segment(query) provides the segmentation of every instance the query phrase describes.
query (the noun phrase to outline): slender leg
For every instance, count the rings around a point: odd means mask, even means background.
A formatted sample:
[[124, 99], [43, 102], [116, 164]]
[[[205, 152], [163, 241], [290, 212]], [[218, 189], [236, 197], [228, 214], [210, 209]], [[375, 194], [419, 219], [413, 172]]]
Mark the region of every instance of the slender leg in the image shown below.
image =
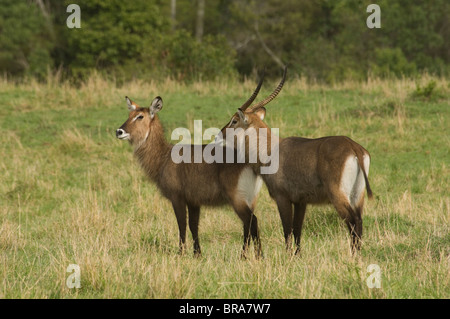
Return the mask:
[[354, 218], [346, 220], [346, 223], [350, 233], [352, 239], [351, 250], [352, 248], [352, 253], [353, 255], [358, 252], [361, 248], [362, 230], [362, 219], [359, 213], [359, 211], [357, 208]]
[[252, 213], [251, 212], [250, 231], [253, 242], [255, 246], [255, 253], [257, 258], [263, 257], [262, 256], [262, 248], [259, 231], [257, 217]]
[[179, 229], [179, 249], [180, 255], [184, 253], [185, 246], [186, 232], [186, 205], [184, 201], [182, 200], [178, 200], [176, 201], [172, 201], [172, 205], [175, 213]]
[[361, 243], [363, 232], [363, 228], [362, 213], [363, 207], [361, 206], [356, 208], [356, 221], [357, 239], [356, 249], [358, 252], [361, 248]]
[[303, 203], [296, 203], [295, 202], [294, 207], [293, 232], [295, 241], [296, 249], [295, 254], [299, 254], [300, 252], [300, 244], [302, 228], [303, 223], [306, 210], [306, 203], [301, 202]]
[[242, 252], [241, 256], [244, 260], [246, 258], [248, 247], [250, 243], [250, 216], [244, 212], [241, 211], [237, 213], [243, 222], [243, 236], [244, 238]]
[[234, 203], [233, 205], [235, 211], [243, 223], [243, 233], [244, 237], [243, 250], [241, 256], [245, 259], [251, 237], [253, 239], [256, 246], [256, 253], [259, 257], [261, 253], [261, 246], [259, 236], [259, 232], [258, 228], [257, 219], [250, 208], [244, 203]]
[[198, 233], [199, 222], [200, 212], [200, 208], [198, 207], [188, 205], [189, 219], [189, 227], [193, 238], [194, 244], [194, 256], [197, 257], [201, 256], [201, 250], [199, 242]]
[[349, 204], [339, 200], [332, 200], [333, 204], [341, 218], [345, 220], [347, 226], [352, 240], [351, 247], [353, 256], [360, 248], [360, 242], [362, 234], [362, 219], [360, 215], [360, 209], [354, 210]]
[[291, 249], [291, 239], [293, 219], [292, 202], [291, 204], [290, 200], [284, 197], [279, 197], [275, 199], [277, 200], [276, 201], [282, 223], [285, 240], [286, 247], [286, 251]]

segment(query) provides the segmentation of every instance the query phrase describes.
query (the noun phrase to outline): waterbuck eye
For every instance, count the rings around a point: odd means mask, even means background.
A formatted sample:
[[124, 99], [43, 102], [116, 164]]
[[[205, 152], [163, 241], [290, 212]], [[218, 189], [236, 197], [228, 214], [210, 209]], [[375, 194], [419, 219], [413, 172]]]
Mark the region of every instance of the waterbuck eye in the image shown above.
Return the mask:
[[145, 117], [142, 115], [141, 115], [136, 118], [140, 120], [141, 120]]
[[233, 125], [237, 124], [237, 120], [233, 119], [231, 123]]

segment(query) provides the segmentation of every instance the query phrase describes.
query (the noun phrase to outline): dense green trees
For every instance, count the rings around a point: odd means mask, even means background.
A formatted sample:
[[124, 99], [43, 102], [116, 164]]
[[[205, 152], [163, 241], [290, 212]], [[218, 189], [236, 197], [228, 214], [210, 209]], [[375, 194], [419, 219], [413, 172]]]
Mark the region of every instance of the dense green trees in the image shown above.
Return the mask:
[[0, 71], [5, 74], [14, 75], [27, 75], [44, 76], [47, 70], [47, 66], [52, 64], [51, 53], [53, 46], [50, 40], [50, 34], [47, 28], [45, 19], [41, 16], [38, 7], [34, 5], [28, 5], [25, 1], [5, 0], [0, 0]]
[[270, 54], [264, 54], [263, 46], [255, 30], [257, 26], [262, 41], [284, 62], [291, 64], [291, 71], [311, 77], [332, 81], [348, 78], [365, 78], [368, 74], [381, 75], [412, 75], [417, 71], [427, 70], [434, 73], [448, 72], [450, 34], [449, 33], [450, 3], [445, 0], [420, 1], [400, 0], [382, 0], [375, 2], [381, 7], [381, 29], [369, 29], [366, 25], [367, 16], [366, 7], [374, 1], [343, 0], [322, 1], [298, 0], [269, 0], [265, 1], [255, 1], [250, 4], [246, 1], [233, 1], [234, 11], [233, 18], [244, 31], [234, 37], [247, 45], [238, 50], [238, 69], [242, 72], [256, 64], [269, 64], [272, 59]]
[[236, 0], [137, 0], [128, 2], [117, 0], [76, 0], [81, 9], [81, 29], [69, 29], [66, 25], [67, 14], [66, 7], [71, 1], [45, 0], [0, 0], [0, 71], [4, 74], [20, 77], [25, 76], [45, 77], [46, 71], [60, 69], [67, 78], [82, 79], [93, 70], [115, 76], [120, 82], [131, 78], [158, 79], [169, 76], [184, 81], [207, 79], [237, 74], [246, 75], [266, 64], [268, 73], [278, 75], [280, 66], [289, 63], [291, 73], [330, 82], [346, 79], [363, 79], [371, 74], [377, 76], [411, 76], [424, 70], [439, 74], [449, 75], [450, 5], [447, 0], [377, 0], [381, 10], [381, 29], [369, 29], [366, 25], [368, 1], [352, 0], [266, 0], [258, 1]]

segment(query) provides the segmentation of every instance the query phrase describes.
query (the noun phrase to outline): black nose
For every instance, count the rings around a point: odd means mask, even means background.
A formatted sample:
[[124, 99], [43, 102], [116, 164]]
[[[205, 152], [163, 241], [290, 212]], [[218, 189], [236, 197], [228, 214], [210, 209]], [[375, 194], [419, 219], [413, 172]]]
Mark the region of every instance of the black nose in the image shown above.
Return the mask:
[[116, 132], [116, 137], [117, 137], [121, 136], [124, 132], [122, 129], [117, 129]]

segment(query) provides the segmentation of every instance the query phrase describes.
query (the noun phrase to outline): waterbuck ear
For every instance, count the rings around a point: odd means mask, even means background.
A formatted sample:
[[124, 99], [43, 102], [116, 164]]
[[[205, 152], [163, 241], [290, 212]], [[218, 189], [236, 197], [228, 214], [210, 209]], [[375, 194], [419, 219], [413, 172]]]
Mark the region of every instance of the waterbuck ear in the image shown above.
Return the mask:
[[132, 111], [136, 110], [136, 104], [134, 104], [127, 96], [125, 97], [127, 104], [127, 108], [128, 106], [129, 111]]
[[266, 109], [264, 107], [260, 107], [256, 109], [253, 113], [257, 115], [260, 119], [261, 121], [264, 120], [266, 112]]
[[163, 102], [161, 97], [159, 96], [157, 96], [152, 102], [150, 108], [150, 114], [152, 119], [154, 118], [155, 114], [161, 110], [163, 106]]
[[248, 119], [246, 114], [239, 108], [237, 112], [241, 121], [244, 121], [242, 122], [247, 123]]

